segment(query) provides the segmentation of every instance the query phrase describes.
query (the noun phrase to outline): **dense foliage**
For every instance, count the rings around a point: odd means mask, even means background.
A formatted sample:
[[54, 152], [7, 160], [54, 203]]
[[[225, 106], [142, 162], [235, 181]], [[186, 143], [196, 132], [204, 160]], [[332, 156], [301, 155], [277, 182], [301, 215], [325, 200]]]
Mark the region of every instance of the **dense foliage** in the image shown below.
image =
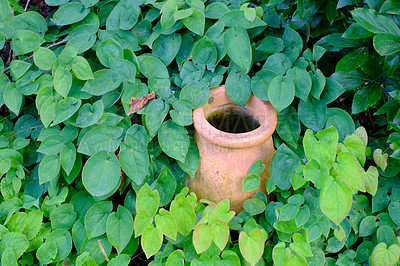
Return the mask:
[[[119, 0], [52, 0], [29, 2], [0, 0], [0, 77], [0, 257], [2, 265], [126, 265], [130, 263], [160, 265], [206, 264], [229, 265], [249, 264], [254, 265], [397, 265], [400, 257], [400, 109], [400, 6], [397, 0], [261, 0], [257, 1], [239, 0]], [[267, 182], [268, 197], [260, 192], [244, 203], [244, 211], [238, 214], [230, 211], [228, 199], [216, 204], [199, 198], [182, 184], [186, 176], [194, 177], [200, 161], [197, 145], [193, 140], [192, 110], [207, 103], [211, 89], [224, 83], [228, 96], [239, 105], [245, 105], [252, 93], [261, 99], [272, 103], [278, 113], [278, 126], [273, 136], [276, 152], [271, 162], [271, 177]], [[243, 190], [253, 190], [260, 184], [258, 174], [265, 168], [255, 161], [243, 183]]]

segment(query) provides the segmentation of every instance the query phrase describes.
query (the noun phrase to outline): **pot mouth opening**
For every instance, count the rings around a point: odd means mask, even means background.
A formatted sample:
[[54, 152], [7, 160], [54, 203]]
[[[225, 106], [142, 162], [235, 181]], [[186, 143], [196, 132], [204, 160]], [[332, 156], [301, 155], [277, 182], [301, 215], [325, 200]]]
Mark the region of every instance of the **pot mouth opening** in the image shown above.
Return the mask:
[[224, 132], [237, 134], [250, 132], [260, 127], [260, 122], [255, 117], [252, 111], [248, 108], [244, 107], [234, 104], [226, 104], [214, 108], [208, 111], [206, 115], [206, 119], [210, 124], [210, 125], [219, 130]]

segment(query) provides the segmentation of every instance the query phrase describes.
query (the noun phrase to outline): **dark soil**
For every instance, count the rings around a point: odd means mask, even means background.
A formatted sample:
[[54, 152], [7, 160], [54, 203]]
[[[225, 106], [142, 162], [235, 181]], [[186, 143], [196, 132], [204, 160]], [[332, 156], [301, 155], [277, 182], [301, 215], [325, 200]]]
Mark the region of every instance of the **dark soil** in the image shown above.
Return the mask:
[[[52, 11], [58, 7], [56, 7], [47, 5], [44, 0], [30, 0], [29, 3], [27, 11], [28, 10], [34, 10], [36, 11], [44, 17], [46, 18], [49, 14]], [[19, 3], [24, 9], [28, 0], [20, 0]]]

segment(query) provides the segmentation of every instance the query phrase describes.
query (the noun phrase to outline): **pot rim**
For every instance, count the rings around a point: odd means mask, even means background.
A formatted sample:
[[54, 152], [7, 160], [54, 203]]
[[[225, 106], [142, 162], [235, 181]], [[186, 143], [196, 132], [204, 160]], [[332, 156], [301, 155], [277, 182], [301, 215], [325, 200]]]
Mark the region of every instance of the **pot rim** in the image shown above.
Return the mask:
[[[261, 122], [259, 127], [251, 131], [243, 133], [230, 133], [219, 130], [210, 124], [205, 117], [204, 108], [208, 103], [198, 108], [193, 111], [193, 122], [196, 132], [213, 144], [229, 148], [247, 148], [256, 146], [263, 142], [272, 136], [277, 124], [277, 116], [276, 111], [270, 102], [266, 102], [261, 100], [252, 94], [248, 102], [251, 100], [261, 103], [261, 108], [252, 110], [257, 113], [264, 113], [264, 120]], [[210, 91], [210, 98], [222, 93], [226, 94], [224, 85], [215, 88]], [[245, 107], [249, 108], [247, 103]]]

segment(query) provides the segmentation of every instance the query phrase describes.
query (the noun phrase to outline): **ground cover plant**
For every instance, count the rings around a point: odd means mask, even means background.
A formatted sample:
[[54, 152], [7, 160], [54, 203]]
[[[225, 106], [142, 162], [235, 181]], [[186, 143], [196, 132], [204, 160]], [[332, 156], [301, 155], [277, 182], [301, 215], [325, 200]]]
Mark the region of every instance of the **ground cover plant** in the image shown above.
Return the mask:
[[[284, 0], [255, 1], [237, 0], [136, 0], [80, 0], [12, 1], [0, 0], [0, 176], [0, 259], [2, 265], [193, 265], [211, 264], [222, 265], [397, 265], [400, 257], [399, 233], [400, 229], [400, 71], [400, 6], [395, 0]], [[271, 162], [271, 176], [266, 184], [269, 197], [260, 192], [245, 202], [242, 213], [230, 212], [228, 199], [216, 204], [199, 198], [182, 184], [184, 179], [195, 174], [200, 160], [196, 144], [193, 139], [192, 110], [207, 103], [210, 89], [225, 83], [227, 95], [239, 105], [245, 105], [252, 93], [261, 99], [272, 103], [278, 113], [278, 126], [273, 136], [276, 152]], [[243, 183], [243, 190], [255, 190], [264, 166], [256, 160]]]

